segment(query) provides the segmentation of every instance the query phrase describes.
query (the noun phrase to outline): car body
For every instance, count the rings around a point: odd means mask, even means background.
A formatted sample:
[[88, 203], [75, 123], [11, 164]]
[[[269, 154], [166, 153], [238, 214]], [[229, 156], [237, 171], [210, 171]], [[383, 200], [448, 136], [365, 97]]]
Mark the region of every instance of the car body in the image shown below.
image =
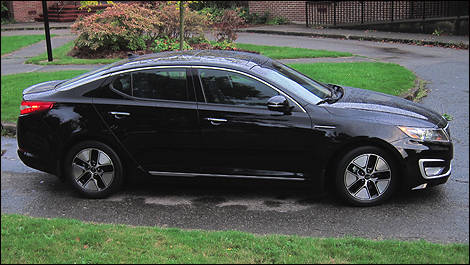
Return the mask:
[[26, 165], [70, 180], [78, 191], [87, 197], [104, 197], [119, 189], [125, 176], [131, 176], [134, 169], [145, 174], [157, 176], [172, 176], [254, 178], [293, 180], [308, 180], [312, 185], [312, 193], [322, 191], [331, 184], [342, 198], [355, 205], [373, 205], [385, 201], [397, 187], [412, 189], [445, 183], [450, 176], [453, 147], [447, 122], [441, 115], [416, 103], [397, 97], [361, 89], [320, 83], [312, 80], [276, 61], [260, 55], [242, 52], [205, 50], [201, 51], [167, 52], [131, 58], [112, 64], [70, 80], [51, 81], [32, 86], [23, 92], [22, 113], [18, 119], [17, 132], [19, 157]]

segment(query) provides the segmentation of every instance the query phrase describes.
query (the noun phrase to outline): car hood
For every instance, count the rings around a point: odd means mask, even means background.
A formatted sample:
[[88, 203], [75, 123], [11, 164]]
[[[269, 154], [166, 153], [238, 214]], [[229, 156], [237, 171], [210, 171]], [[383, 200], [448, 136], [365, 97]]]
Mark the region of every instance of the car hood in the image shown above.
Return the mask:
[[358, 88], [348, 87], [344, 87], [344, 94], [342, 98], [335, 103], [327, 105], [327, 107], [338, 108], [363, 110], [376, 112], [396, 114], [428, 121], [440, 127], [446, 127], [447, 122], [441, 115], [421, 105], [405, 99], [395, 96], [388, 95], [383, 93], [376, 92]]

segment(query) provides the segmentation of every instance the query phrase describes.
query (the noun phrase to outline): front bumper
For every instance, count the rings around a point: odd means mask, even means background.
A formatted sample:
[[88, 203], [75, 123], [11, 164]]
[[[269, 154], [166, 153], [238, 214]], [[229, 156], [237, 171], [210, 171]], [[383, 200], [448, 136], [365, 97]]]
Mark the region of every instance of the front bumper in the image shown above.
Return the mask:
[[453, 157], [453, 146], [452, 142], [440, 143], [430, 143], [416, 142], [409, 139], [404, 139], [394, 143], [394, 146], [401, 152], [403, 160], [401, 164], [402, 168], [402, 180], [404, 189], [418, 189], [442, 184], [446, 183], [451, 175], [452, 168], [451, 165], [451, 161]]

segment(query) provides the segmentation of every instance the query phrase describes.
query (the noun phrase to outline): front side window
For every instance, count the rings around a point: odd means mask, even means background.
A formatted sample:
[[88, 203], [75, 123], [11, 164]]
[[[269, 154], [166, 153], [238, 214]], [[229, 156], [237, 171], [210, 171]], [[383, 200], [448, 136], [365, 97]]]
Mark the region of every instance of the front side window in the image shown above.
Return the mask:
[[120, 75], [113, 81], [112, 85], [114, 89], [134, 97], [150, 99], [185, 101], [189, 101], [187, 90], [187, 82], [186, 69], [153, 69], [151, 70], [137, 71]]
[[258, 81], [241, 74], [227, 71], [210, 69], [199, 69], [199, 74], [201, 85], [204, 91], [204, 94], [208, 103], [214, 103], [235, 105], [256, 106], [266, 106], [268, 99], [279, 94], [277, 91], [266, 85]]

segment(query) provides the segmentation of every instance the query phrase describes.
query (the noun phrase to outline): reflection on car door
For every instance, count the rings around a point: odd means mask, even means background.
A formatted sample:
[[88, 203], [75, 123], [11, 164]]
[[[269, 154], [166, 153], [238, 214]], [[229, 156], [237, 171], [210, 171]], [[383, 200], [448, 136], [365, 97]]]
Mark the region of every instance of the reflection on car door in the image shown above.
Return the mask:
[[115, 76], [106, 83], [105, 89], [111, 92], [113, 98], [94, 98], [94, 104], [101, 115], [122, 144], [140, 165], [147, 171], [194, 171], [197, 166], [193, 164], [192, 154], [200, 146], [200, 132], [198, 122], [197, 109], [192, 86], [187, 77], [187, 69], [183, 68], [168, 69], [164, 68], [159, 68], [125, 73]]
[[268, 110], [266, 104], [269, 98], [279, 94], [277, 90], [258, 79], [237, 71], [205, 68], [197, 68], [193, 69], [199, 73], [194, 78], [194, 82], [199, 101], [198, 108], [202, 134], [202, 154], [199, 159], [203, 173], [274, 176], [291, 177], [300, 176], [311, 164], [312, 132], [310, 119], [307, 113], [293, 102], [289, 103], [295, 107], [290, 114]]

